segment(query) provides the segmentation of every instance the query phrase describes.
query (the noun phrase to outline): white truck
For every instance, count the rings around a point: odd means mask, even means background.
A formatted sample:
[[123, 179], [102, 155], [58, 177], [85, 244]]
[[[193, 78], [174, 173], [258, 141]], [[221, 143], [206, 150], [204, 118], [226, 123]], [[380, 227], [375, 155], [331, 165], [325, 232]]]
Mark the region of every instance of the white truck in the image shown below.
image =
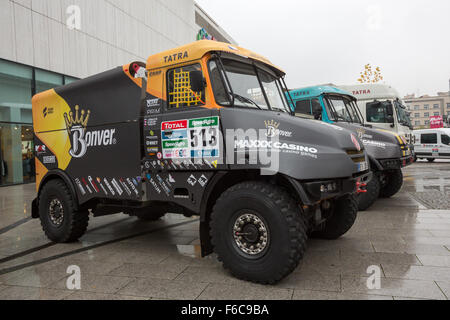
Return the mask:
[[357, 84], [355, 85], [340, 85], [338, 87], [351, 93], [358, 99], [358, 106], [367, 124], [372, 125], [377, 128], [392, 131], [405, 138], [408, 143], [412, 146], [414, 143], [414, 135], [412, 131], [412, 126], [408, 111], [398, 92], [392, 86], [384, 84]]

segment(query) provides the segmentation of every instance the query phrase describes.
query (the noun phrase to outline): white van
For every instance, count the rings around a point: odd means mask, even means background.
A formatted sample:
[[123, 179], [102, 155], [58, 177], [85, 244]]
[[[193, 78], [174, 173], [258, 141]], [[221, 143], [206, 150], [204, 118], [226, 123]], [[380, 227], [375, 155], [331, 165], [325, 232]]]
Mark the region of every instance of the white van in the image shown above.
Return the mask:
[[414, 132], [416, 144], [414, 145], [415, 149], [415, 156], [419, 159], [426, 159], [430, 162], [432, 162], [436, 159], [450, 159], [450, 128], [441, 128], [439, 129], [431, 129], [415, 130]]
[[414, 136], [412, 133], [412, 126], [410, 118], [404, 102], [401, 99], [396, 89], [389, 85], [383, 84], [358, 84], [354, 85], [339, 85], [338, 87], [351, 93], [358, 99], [357, 103], [366, 123], [378, 128], [394, 132], [399, 135], [404, 137], [409, 144], [414, 144]]

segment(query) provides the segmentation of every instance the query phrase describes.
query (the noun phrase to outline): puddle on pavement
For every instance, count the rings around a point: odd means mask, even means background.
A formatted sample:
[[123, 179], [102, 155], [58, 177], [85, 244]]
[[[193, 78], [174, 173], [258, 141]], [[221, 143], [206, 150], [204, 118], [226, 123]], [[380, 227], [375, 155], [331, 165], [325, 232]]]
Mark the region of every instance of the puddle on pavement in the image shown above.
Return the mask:
[[190, 257], [193, 258], [202, 258], [201, 253], [201, 246], [199, 245], [177, 245], [177, 247], [178, 253], [184, 256]]

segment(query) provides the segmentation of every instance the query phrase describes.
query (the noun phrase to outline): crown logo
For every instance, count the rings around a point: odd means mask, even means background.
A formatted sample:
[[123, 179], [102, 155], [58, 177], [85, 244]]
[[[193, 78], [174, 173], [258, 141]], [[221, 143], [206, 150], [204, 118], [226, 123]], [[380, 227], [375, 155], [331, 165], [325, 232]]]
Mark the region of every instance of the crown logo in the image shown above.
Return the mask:
[[266, 128], [271, 128], [278, 129], [280, 125], [279, 123], [273, 120], [267, 121], [266, 119], [265, 124]]
[[87, 122], [88, 124], [90, 114], [90, 110], [87, 111], [87, 114], [85, 110], [81, 110], [81, 116], [80, 113], [80, 108], [77, 104], [75, 107], [75, 118], [72, 111], [69, 112], [69, 116], [66, 112], [64, 115], [66, 125], [68, 129], [74, 126], [79, 125], [83, 126], [85, 129], [87, 126]]

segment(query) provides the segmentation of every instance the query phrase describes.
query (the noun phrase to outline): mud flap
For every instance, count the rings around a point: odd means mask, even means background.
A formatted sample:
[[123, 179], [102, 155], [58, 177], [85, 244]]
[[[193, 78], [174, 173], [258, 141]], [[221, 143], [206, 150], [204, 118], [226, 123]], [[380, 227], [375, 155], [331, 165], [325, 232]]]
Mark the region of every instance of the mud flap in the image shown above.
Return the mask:
[[38, 202], [36, 197], [32, 202], [31, 210], [32, 208], [31, 216], [34, 220], [35, 219], [39, 218], [39, 215]]

